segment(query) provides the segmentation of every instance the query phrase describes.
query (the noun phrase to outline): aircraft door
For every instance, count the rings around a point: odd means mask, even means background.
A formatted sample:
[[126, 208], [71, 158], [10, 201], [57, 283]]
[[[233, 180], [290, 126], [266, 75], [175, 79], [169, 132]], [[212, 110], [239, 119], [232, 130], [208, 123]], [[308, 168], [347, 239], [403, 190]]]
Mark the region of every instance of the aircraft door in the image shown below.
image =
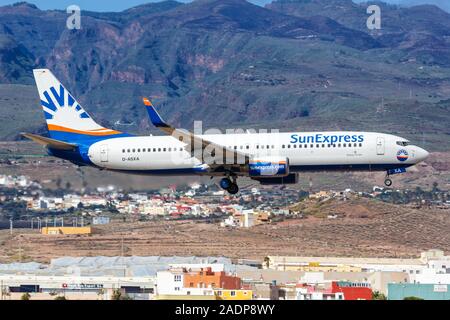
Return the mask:
[[101, 162], [108, 162], [108, 145], [101, 145], [100, 148], [100, 154]]
[[385, 153], [385, 139], [382, 137], [377, 137], [377, 146], [376, 144], [377, 155], [384, 155]]

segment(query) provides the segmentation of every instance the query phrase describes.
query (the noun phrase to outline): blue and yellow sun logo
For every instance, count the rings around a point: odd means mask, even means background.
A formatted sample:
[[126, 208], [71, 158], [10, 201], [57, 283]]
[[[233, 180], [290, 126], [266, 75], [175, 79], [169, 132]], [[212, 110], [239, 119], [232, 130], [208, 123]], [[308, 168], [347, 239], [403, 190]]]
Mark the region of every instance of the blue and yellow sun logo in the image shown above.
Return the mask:
[[69, 112], [77, 113], [77, 116], [82, 119], [90, 118], [90, 117], [69, 93], [65, 89], [61, 84], [58, 91], [53, 87], [43, 93], [46, 100], [41, 100], [41, 104], [44, 109], [45, 118], [48, 120], [54, 119], [56, 113], [60, 111], [64, 111], [66, 107], [70, 109], [75, 109]]
[[403, 149], [402, 149], [397, 152], [397, 159], [402, 162], [406, 161], [409, 157], [409, 155], [407, 151]]

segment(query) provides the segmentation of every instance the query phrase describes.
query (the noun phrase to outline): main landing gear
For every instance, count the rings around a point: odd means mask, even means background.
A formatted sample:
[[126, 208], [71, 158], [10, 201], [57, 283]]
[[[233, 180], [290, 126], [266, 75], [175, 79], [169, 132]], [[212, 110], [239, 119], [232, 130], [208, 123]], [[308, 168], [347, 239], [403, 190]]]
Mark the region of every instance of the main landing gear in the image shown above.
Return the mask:
[[237, 194], [239, 192], [239, 188], [236, 182], [236, 177], [233, 177], [232, 180], [228, 177], [226, 178], [221, 179], [220, 183], [220, 187], [225, 190], [229, 193], [233, 195]]

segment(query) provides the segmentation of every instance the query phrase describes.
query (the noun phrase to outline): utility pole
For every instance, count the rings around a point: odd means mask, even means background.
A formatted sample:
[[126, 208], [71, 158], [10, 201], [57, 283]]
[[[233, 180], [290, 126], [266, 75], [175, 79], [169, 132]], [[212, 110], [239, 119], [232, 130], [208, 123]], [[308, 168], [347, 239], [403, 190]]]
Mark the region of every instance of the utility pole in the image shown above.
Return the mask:
[[31, 228], [33, 231], [34, 227], [34, 223], [33, 225], [34, 218], [31, 218]]
[[62, 216], [61, 221], [61, 227], [64, 227], [64, 219]]
[[13, 233], [13, 221], [11, 217], [10, 219], [10, 235], [14, 234]]
[[121, 244], [121, 254], [122, 260], [123, 262], [124, 252], [124, 239], [122, 235]]

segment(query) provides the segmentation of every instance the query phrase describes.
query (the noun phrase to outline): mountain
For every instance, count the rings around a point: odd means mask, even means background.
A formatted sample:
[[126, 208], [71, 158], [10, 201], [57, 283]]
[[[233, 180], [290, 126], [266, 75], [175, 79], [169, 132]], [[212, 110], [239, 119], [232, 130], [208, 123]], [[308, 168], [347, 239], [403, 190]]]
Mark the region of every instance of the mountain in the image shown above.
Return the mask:
[[[141, 133], [153, 132], [140, 101], [141, 96], [151, 96], [164, 117], [178, 126], [191, 129], [193, 120], [204, 120], [204, 128], [215, 126], [221, 128], [242, 126], [307, 130], [334, 129], [376, 130], [398, 133], [411, 137], [425, 137], [429, 143], [437, 146], [448, 133], [450, 85], [449, 23], [448, 14], [433, 6], [412, 7], [403, 12], [396, 7], [383, 4], [382, 10], [386, 16], [381, 32], [370, 32], [364, 27], [367, 16], [364, 6], [345, 0], [322, 0], [276, 1], [264, 8], [239, 0], [198, 0], [188, 4], [169, 1], [148, 4], [117, 13], [82, 12], [82, 30], [68, 30], [65, 26], [68, 15], [61, 11], [44, 11], [25, 3], [0, 8], [0, 97], [1, 121], [10, 122], [24, 111], [40, 108], [31, 73], [33, 67], [49, 67], [92, 114], [103, 124], [120, 130]], [[0, 138], [17, 138], [19, 131], [44, 131], [43, 118], [26, 118], [25, 127], [7, 126], [0, 130]], [[17, 102], [16, 85], [20, 90], [23, 103]], [[410, 27], [401, 26], [401, 21], [410, 23]]]
[[265, 6], [272, 10], [301, 17], [307, 17], [318, 13], [335, 20], [346, 27], [371, 34], [382, 46], [397, 49], [410, 49], [411, 57], [418, 57], [429, 62], [446, 65], [450, 65], [450, 13], [446, 12], [435, 5], [421, 5], [410, 7], [401, 7], [380, 2], [374, 2], [381, 7], [381, 18], [382, 30], [375, 32], [368, 30], [366, 23], [369, 16], [366, 12], [368, 4], [364, 3], [357, 4], [350, 0], [277, 0]]

